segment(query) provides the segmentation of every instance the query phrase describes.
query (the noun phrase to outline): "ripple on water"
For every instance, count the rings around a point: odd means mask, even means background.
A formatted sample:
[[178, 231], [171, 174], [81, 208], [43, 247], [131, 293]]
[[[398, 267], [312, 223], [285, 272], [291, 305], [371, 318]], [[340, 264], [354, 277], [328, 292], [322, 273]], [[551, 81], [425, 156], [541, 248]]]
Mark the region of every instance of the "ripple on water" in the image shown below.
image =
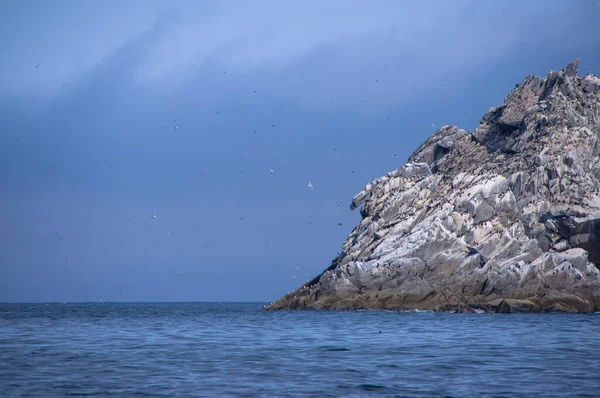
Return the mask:
[[336, 352], [340, 351], [341, 352], [346, 351], [350, 351], [350, 349], [345, 347], [333, 346], [322, 346], [318, 349], [322, 351], [332, 352]]
[[358, 388], [363, 390], [366, 391], [379, 391], [385, 389], [386, 387], [381, 385], [369, 384], [362, 384], [358, 385]]
[[382, 396], [447, 397], [482, 396], [538, 397], [595, 396], [600, 389], [597, 367], [600, 362], [600, 350], [589, 349], [600, 345], [600, 317], [574, 314], [513, 314], [505, 316], [484, 315], [468, 316], [430, 313], [358, 312], [260, 312], [261, 304], [124, 304], [0, 305], [0, 384], [3, 396], [227, 396]]

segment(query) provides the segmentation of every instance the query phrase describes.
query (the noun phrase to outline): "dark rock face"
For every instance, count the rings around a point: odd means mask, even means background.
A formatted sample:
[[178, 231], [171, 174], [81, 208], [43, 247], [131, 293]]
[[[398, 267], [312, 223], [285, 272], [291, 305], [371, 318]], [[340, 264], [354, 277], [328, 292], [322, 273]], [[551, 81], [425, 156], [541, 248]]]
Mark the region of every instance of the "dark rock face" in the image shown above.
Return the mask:
[[546, 78], [529, 76], [507, 96], [503, 105], [491, 108], [483, 117], [481, 125], [471, 134], [455, 126], [443, 126], [412, 154], [405, 165], [371, 182], [352, 200], [351, 209], [361, 206], [362, 221], [351, 233], [342, 247], [342, 252], [320, 276], [270, 305], [266, 309], [379, 309], [401, 310], [426, 309], [441, 311], [474, 312], [570, 311], [589, 312], [600, 309], [600, 79], [591, 74], [581, 78], [577, 76], [578, 59], [561, 72], [550, 72]]

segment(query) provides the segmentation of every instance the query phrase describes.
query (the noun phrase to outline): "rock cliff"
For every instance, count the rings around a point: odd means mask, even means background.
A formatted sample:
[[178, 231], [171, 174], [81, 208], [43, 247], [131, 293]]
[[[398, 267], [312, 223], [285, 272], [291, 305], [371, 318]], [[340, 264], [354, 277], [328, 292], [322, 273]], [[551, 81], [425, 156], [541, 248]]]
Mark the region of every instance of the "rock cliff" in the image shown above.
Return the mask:
[[454, 126], [443, 126], [412, 154], [405, 165], [371, 182], [352, 199], [351, 210], [361, 206], [362, 221], [353, 230], [343, 245], [342, 252], [321, 275], [270, 305], [265, 309], [378, 309], [401, 310], [420, 309], [467, 312], [566, 311], [591, 312], [600, 309], [600, 79], [592, 74], [579, 78], [577, 59], [561, 71], [551, 71], [546, 78], [527, 76], [505, 99], [504, 104], [490, 109], [472, 134]]

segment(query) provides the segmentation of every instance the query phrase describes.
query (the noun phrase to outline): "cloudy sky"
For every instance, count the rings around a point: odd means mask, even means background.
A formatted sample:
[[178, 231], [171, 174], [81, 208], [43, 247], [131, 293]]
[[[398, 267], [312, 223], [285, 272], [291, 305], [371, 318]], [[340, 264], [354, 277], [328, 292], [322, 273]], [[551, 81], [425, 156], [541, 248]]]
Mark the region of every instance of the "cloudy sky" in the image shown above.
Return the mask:
[[581, 56], [580, 74], [600, 70], [600, 6], [593, 1], [315, 1], [293, 2], [269, 1], [11, 1], [0, 2], [0, 295], [2, 301], [272, 301], [326, 268], [361, 215], [348, 209], [351, 198], [370, 180], [403, 165], [410, 153], [441, 125], [454, 124], [472, 132], [487, 109], [498, 104], [528, 74], [544, 75]]

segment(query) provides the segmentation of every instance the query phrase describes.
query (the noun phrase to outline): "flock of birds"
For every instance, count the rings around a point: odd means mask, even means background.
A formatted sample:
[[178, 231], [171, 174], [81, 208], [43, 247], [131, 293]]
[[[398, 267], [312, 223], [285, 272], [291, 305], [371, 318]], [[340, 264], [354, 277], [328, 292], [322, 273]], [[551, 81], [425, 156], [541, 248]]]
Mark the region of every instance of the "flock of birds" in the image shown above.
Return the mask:
[[[159, 216], [154, 213], [146, 214], [150, 219], [155, 221], [159, 220]], [[208, 242], [205, 242], [200, 246], [204, 249], [210, 249], [212, 245]], [[173, 126], [174, 131], [179, 131], [179, 123], [175, 118]], [[63, 240], [64, 236], [63, 232], [57, 231], [56, 234], [57, 239]], [[312, 181], [308, 181], [307, 186], [309, 190], [315, 189], [315, 186]], [[257, 132], [257, 130], [253, 130], [253, 135], [255, 136], [256, 140], [260, 141], [260, 137]], [[271, 174], [274, 174], [276, 171], [274, 167], [272, 167], [267, 171]], [[56, 171], [58, 166], [54, 164], [51, 168], [52, 172]], [[172, 235], [171, 231], [166, 231], [165, 234], [166, 237], [170, 237]], [[342, 155], [345, 153], [343, 151], [339, 151], [335, 148], [332, 150]], [[336, 227], [343, 227], [343, 222], [337, 222]], [[36, 69], [40, 68], [42, 64], [39, 61], [35, 66]], [[434, 122], [430, 122], [432, 127], [437, 130], [437, 126]], [[398, 159], [399, 155], [397, 153], [393, 153], [394, 159]], [[239, 216], [239, 221], [242, 222], [245, 220], [243, 216]], [[323, 122], [323, 127], [327, 128], [329, 123]], [[60, 88], [66, 87], [69, 83], [63, 83]], [[277, 126], [273, 123], [270, 123], [271, 128], [275, 128]], [[340, 207], [342, 203], [341, 201], [337, 201], [337, 206]], [[63, 261], [69, 261], [69, 257], [65, 256]], [[88, 163], [87, 166], [89, 168], [93, 167], [92, 163]], [[296, 279], [297, 274], [293, 274], [291, 278]], [[96, 169], [102, 166], [99, 164], [95, 164]], [[220, 115], [220, 110], [216, 110], [216, 115]], [[20, 141], [18, 137], [14, 137], [16, 142]], [[379, 79], [375, 79], [375, 83], [379, 84]], [[274, 246], [270, 243], [268, 243], [270, 249]], [[45, 181], [44, 178], [40, 178], [41, 183]], [[300, 271], [300, 267], [296, 267], [296, 271]], [[239, 174], [243, 173], [243, 169], [237, 173]], [[176, 274], [176, 270], [173, 268], [173, 274]], [[200, 175], [204, 177], [204, 172], [201, 172]], [[353, 174], [356, 172], [352, 169], [351, 173]], [[210, 138], [214, 141], [215, 137], [214, 136]], [[227, 73], [227, 71], [223, 71], [223, 75]], [[364, 99], [361, 99], [361, 103], [364, 103]], [[307, 275], [311, 278], [311, 272]], [[399, 106], [393, 109], [398, 110]], [[242, 161], [245, 156], [241, 156]], [[129, 224], [133, 221], [129, 219]], [[257, 90], [252, 91], [256, 94]], [[331, 103], [335, 102], [332, 98]], [[375, 173], [378, 173], [378, 170], [375, 170]], [[312, 224], [312, 222], [310, 221], [307, 223]], [[446, 77], [449, 73], [445, 73]], [[106, 252], [106, 248], [102, 251]], [[25, 283], [21, 286], [25, 287]], [[315, 182], [318, 184], [319, 180]], [[177, 236], [181, 236], [178, 233]], [[201, 260], [200, 263], [204, 263]], [[315, 269], [314, 265], [312, 268]], [[595, 6], [595, 3], [592, 4]], [[143, 253], [146, 255], [146, 252]]]
[[[173, 126], [174, 131], [180, 131], [180, 126], [177, 120], [178, 119], [174, 119]], [[155, 221], [159, 220], [159, 216], [154, 213], [150, 214], [146, 214], [150, 219]], [[56, 235], [59, 240], [63, 240], [64, 236], [64, 232], [57, 231]], [[201, 245], [203, 249], [207, 249], [211, 248], [210, 242], [206, 242]], [[307, 185], [308, 189], [315, 189], [315, 186], [312, 181], [308, 181]], [[100, 168], [101, 166], [100, 164], [96, 164], [88, 163], [87, 166], [89, 168], [93, 167]], [[253, 130], [253, 133], [256, 138], [256, 140], [260, 140], [260, 136], [258, 135], [256, 130]], [[57, 169], [58, 165], [54, 165], [50, 168], [54, 173]], [[273, 167], [268, 170], [270, 174], [274, 174], [276, 171]], [[165, 234], [166, 237], [170, 237], [172, 235], [171, 231], [166, 231]], [[342, 155], [345, 153], [343, 151], [339, 151], [335, 148], [332, 150]], [[337, 222], [336, 225], [338, 227], [343, 227], [343, 222]], [[41, 64], [39, 61], [35, 66], [36, 69], [40, 68]], [[239, 219], [240, 223], [244, 221], [244, 217], [240, 215]], [[341, 207], [342, 202], [337, 200], [337, 207]], [[68, 85], [68, 83], [64, 83], [60, 86], [62, 88]], [[328, 127], [328, 123], [324, 122], [322, 127]], [[63, 261], [69, 261], [69, 257], [65, 256]], [[398, 154], [393, 154], [395, 159], [399, 158]], [[275, 128], [276, 126], [273, 122], [270, 128]], [[218, 109], [215, 114], [220, 115], [220, 111]], [[171, 273], [176, 274], [176, 270], [174, 268]], [[437, 128], [435, 123], [431, 123], [434, 128]], [[46, 180], [44, 178], [40, 178], [40, 181], [43, 182]], [[274, 246], [269, 242], [269, 249]], [[296, 273], [291, 277], [296, 280]], [[308, 273], [309, 278], [315, 275]], [[375, 79], [375, 83], [379, 83], [379, 79]], [[300, 271], [300, 267], [296, 267], [296, 271]], [[14, 138], [18, 143], [18, 136]], [[351, 173], [353, 174], [356, 172], [352, 169]], [[129, 218], [128, 222], [130, 223], [133, 221]], [[243, 170], [237, 173], [239, 174], [243, 173]], [[210, 139], [215, 140], [214, 136]], [[241, 160], [245, 159], [242, 155]], [[203, 172], [199, 175], [204, 176]], [[258, 91], [254, 90], [254, 94]], [[364, 103], [364, 99], [360, 101]], [[316, 184], [320, 183], [316, 180]], [[309, 221], [309, 225], [313, 223]], [[102, 252], [106, 252], [105, 248]], [[316, 267], [312, 266], [312, 270]], [[181, 236], [178, 233], [177, 236]], [[201, 260], [200, 263], [204, 263]], [[226, 71], [223, 72], [225, 75]], [[375, 172], [378, 173], [377, 169]], [[146, 255], [146, 252], [143, 253]], [[22, 285], [25, 287], [25, 284]], [[333, 98], [331, 101], [333, 102]], [[308, 278], [306, 281], [308, 282]]]

